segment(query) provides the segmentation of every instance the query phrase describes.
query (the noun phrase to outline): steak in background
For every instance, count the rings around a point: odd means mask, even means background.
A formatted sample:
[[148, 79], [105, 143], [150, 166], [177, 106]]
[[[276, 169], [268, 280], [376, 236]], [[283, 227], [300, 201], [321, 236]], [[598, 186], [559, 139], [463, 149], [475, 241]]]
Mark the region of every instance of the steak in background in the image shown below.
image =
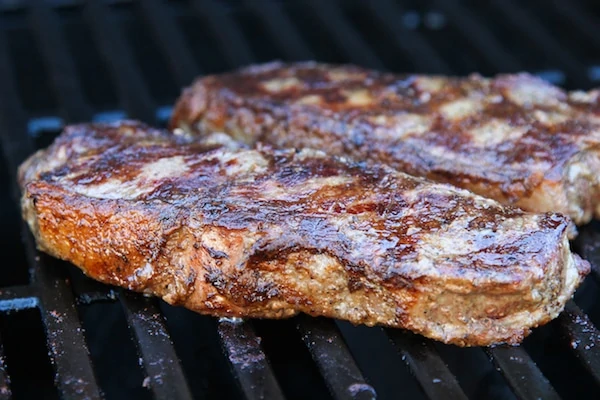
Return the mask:
[[410, 174], [456, 185], [501, 202], [537, 212], [558, 212], [568, 215], [579, 225], [600, 215], [600, 91], [566, 92], [540, 79], [526, 74], [502, 75], [489, 79], [476, 75], [463, 78], [417, 75], [398, 75], [374, 71], [355, 66], [339, 66], [310, 62], [286, 64], [275, 62], [199, 79], [183, 93], [174, 111], [171, 126], [202, 135], [220, 130], [248, 143], [263, 142], [277, 147], [316, 148], [333, 155], [380, 162]]

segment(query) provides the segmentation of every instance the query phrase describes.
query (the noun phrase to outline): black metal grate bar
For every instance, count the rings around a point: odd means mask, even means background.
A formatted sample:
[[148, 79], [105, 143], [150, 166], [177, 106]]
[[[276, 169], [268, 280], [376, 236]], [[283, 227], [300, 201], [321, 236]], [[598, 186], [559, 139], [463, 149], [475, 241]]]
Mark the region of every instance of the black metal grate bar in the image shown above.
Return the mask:
[[420, 336], [405, 331], [393, 329], [386, 329], [386, 332], [392, 343], [397, 349], [427, 396], [432, 399], [444, 398], [451, 399], [465, 399], [467, 398], [454, 376], [442, 359], [431, 341]]
[[147, 377], [144, 384], [150, 387], [156, 399], [174, 400], [181, 399], [193, 399], [191, 395], [177, 356], [165, 326], [163, 317], [157, 305], [156, 299], [144, 299], [140, 296], [121, 290], [120, 297], [128, 323], [132, 327], [136, 337], [136, 341]]
[[590, 225], [582, 227], [578, 230], [580, 231], [575, 243], [581, 256], [591, 264], [591, 274], [596, 281], [600, 283], [600, 232], [596, 229], [599, 229], [595, 222], [591, 223], [597, 226], [590, 226]]
[[507, 22], [517, 27], [524, 33], [524, 36], [533, 40], [548, 57], [562, 64], [567, 73], [572, 77], [574, 82], [578, 85], [583, 86], [587, 86], [587, 81], [585, 72], [581, 65], [575, 61], [575, 57], [571, 53], [552, 38], [552, 34], [534, 18], [521, 8], [513, 3], [512, 0], [493, 0], [488, 2], [498, 11], [502, 14]]
[[[34, 265], [34, 283], [40, 286], [40, 306], [42, 317], [46, 330], [48, 347], [55, 367], [57, 384], [65, 398], [85, 397], [91, 399], [101, 398], [92, 368], [82, 330], [74, 304], [72, 295], [65, 281], [57, 276], [55, 270], [50, 270], [48, 265], [41, 265], [39, 258], [33, 256], [36, 252], [32, 237], [23, 222], [22, 227], [25, 234], [25, 247], [30, 258], [30, 263]], [[10, 65], [4, 37], [0, 34], [0, 85], [3, 89], [3, 96], [0, 96], [0, 137], [6, 158], [9, 162], [8, 169], [15, 177], [18, 165], [24, 158], [33, 153], [33, 147], [26, 133], [25, 115], [20, 105], [18, 93], [14, 85], [14, 73]], [[16, 183], [11, 186], [14, 195], [18, 198], [18, 189]], [[68, 341], [63, 341], [63, 337], [68, 337]]]
[[267, 399], [285, 399], [282, 392], [265, 355], [260, 346], [261, 339], [257, 337], [249, 323], [242, 320], [221, 318], [218, 323], [218, 331], [222, 345], [227, 355], [234, 373], [246, 398], [250, 400]]
[[[31, 154], [33, 147], [31, 140], [23, 129], [26, 125], [27, 117], [22, 107], [18, 102], [18, 91], [16, 85], [15, 75], [12, 67], [9, 63], [10, 58], [3, 33], [0, 31], [0, 81], [2, 89], [2, 96], [0, 96], [0, 123], [3, 127], [0, 131], [0, 140], [2, 140], [3, 157], [6, 162], [8, 176], [13, 177], [17, 176], [18, 167], [23, 160]], [[17, 185], [10, 185], [11, 192], [15, 200], [18, 200], [20, 193]]]
[[281, 7], [279, 3], [271, 1], [258, 2], [254, 0], [245, 0], [245, 4], [265, 25], [273, 39], [279, 47], [280, 51], [292, 60], [312, 60], [315, 56], [312, 50], [306, 44], [295, 27], [291, 20]]
[[506, 72], [519, 70], [519, 63], [514, 56], [503, 47], [483, 24], [468, 8], [461, 5], [459, 1], [453, 0], [436, 0], [435, 5], [447, 15], [457, 29], [462, 33], [465, 38], [473, 44], [487, 61], [496, 68]]
[[24, 285], [18, 285], [0, 289], [0, 312], [5, 311], [18, 311], [38, 307], [39, 303], [38, 297], [36, 291], [32, 286]]
[[583, 313], [573, 301], [569, 301], [564, 310], [559, 317], [560, 324], [569, 341], [568, 344], [573, 350], [575, 354], [599, 385], [600, 383], [600, 332], [593, 324], [587, 315]]
[[219, 48], [223, 51], [225, 58], [230, 65], [237, 67], [250, 64], [254, 58], [253, 54], [237, 24], [233, 21], [221, 4], [211, 0], [195, 0], [192, 4], [196, 13], [205, 21], [219, 42]]
[[73, 271], [70, 275], [71, 284], [76, 300], [78, 304], [90, 304], [101, 301], [108, 302], [117, 300], [117, 293], [113, 287], [88, 278], [80, 272], [74, 265], [71, 269]]
[[58, 98], [63, 118], [71, 120], [85, 121], [91, 118], [92, 112], [84, 97], [80, 81], [73, 62], [54, 12], [50, 9], [47, 3], [41, 0], [36, 0], [30, 9], [31, 23], [35, 36], [40, 45], [40, 50], [50, 72], [50, 76]]
[[550, 383], [527, 353], [522, 347], [512, 347], [502, 346], [500, 347], [489, 348], [483, 349], [489, 357], [500, 371], [515, 394], [520, 399], [528, 400], [547, 399], [559, 399], [559, 397]]
[[[0, 1], [0, 12], [19, 10], [27, 7], [30, 0], [13, 0], [11, 1]], [[48, 2], [51, 7], [70, 6], [77, 5], [84, 0], [46, 0], [47, 4]]]
[[313, 14], [321, 23], [334, 40], [337, 45], [351, 62], [377, 69], [383, 69], [385, 68], [381, 61], [362, 37], [347, 20], [340, 10], [333, 1], [307, 0]]
[[[75, 305], [74, 299], [69, 287], [63, 279], [57, 276], [56, 270], [50, 270], [49, 265], [38, 265], [36, 274], [42, 287], [40, 291], [40, 309], [46, 332], [48, 344], [56, 370], [56, 383], [65, 398], [100, 398], [99, 391], [90, 361], [89, 354]], [[30, 248], [33, 253], [33, 237], [29, 235]]]
[[600, 38], [598, 35], [598, 31], [600, 27], [600, 24], [589, 16], [587, 12], [583, 10], [579, 4], [575, 1], [553, 0], [552, 1], [544, 2], [544, 6], [548, 4], [554, 7], [561, 17], [563, 17], [569, 20], [574, 29], [578, 30], [586, 36], [588, 40], [592, 41], [596, 47], [600, 47]]
[[149, 123], [155, 121], [155, 106], [132, 57], [132, 53], [128, 48], [119, 31], [118, 26], [110, 23], [108, 14], [104, 2], [91, 0], [87, 2], [84, 11], [84, 15], [90, 27], [94, 38], [109, 68], [118, 93], [119, 98], [130, 117], [137, 118]]
[[329, 389], [335, 399], [376, 399], [377, 395], [375, 389], [367, 383], [349, 351], [340, 333], [333, 320], [321, 318], [313, 318], [302, 314], [298, 319], [297, 327], [304, 341], [327, 383]]
[[386, 27], [389, 32], [393, 34], [396, 45], [404, 52], [408, 55], [415, 66], [418, 70], [431, 73], [447, 73], [451, 70], [449, 66], [420, 34], [404, 27], [400, 22], [400, 18], [403, 12], [399, 5], [388, 0], [382, 0], [365, 2], [370, 8], [372, 14]]
[[78, 305], [88, 305], [99, 302], [112, 302], [117, 300], [117, 293], [111, 289], [107, 291], [100, 291], [86, 292], [79, 294], [81, 295], [76, 295], [76, 300]]
[[5, 362], [3, 346], [1, 342], [1, 337], [0, 339], [0, 400], [7, 400], [12, 398], [12, 394], [10, 388], [10, 378], [7, 372]]
[[169, 11], [160, 0], [147, 0], [139, 2], [139, 6], [145, 19], [152, 30], [156, 38], [161, 50], [165, 55], [178, 85], [183, 86], [189, 85], [193, 78], [200, 73], [200, 69], [191, 55], [192, 54], [181, 32], [175, 24], [174, 18]]

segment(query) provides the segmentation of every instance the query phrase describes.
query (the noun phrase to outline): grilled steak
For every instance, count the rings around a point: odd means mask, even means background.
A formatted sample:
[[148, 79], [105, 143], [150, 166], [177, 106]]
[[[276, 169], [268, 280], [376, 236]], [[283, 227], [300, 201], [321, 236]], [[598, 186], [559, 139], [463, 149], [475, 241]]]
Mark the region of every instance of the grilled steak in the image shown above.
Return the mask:
[[214, 316], [285, 318], [301, 312], [349, 320], [354, 323], [405, 328], [444, 342], [460, 345], [488, 345], [501, 342], [518, 343], [531, 328], [555, 318], [589, 269], [589, 264], [570, 252], [567, 236], [568, 218], [558, 214], [529, 214], [452, 186], [415, 178], [385, 166], [372, 166], [332, 157], [315, 150], [275, 150], [261, 145], [251, 151], [221, 140], [204, 143], [195, 138], [180, 137], [131, 122], [109, 125], [81, 125], [68, 127], [49, 149], [37, 153], [21, 166], [19, 178], [23, 190], [22, 209], [41, 250], [76, 264], [89, 276], [103, 282], [162, 297], [165, 301]]
[[569, 215], [579, 225], [600, 214], [600, 91], [568, 93], [530, 75], [501, 75], [489, 80], [476, 75], [465, 78], [387, 74], [352, 66], [336, 66], [312, 63], [286, 64], [272, 63], [200, 79], [184, 92], [175, 109], [171, 127], [201, 133], [223, 131], [247, 142], [263, 141], [277, 147], [310, 147], [360, 160], [368, 159], [385, 163], [404, 172], [459, 186], [502, 202], [537, 212], [553, 211]]

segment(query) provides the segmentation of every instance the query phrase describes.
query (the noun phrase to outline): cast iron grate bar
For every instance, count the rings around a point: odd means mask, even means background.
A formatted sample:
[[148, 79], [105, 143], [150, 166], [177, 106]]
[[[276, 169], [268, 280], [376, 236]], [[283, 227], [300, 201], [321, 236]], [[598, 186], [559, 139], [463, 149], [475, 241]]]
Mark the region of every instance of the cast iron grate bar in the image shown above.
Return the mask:
[[244, 394], [248, 400], [269, 399], [284, 399], [284, 396], [274, 375], [270, 365], [260, 345], [261, 340], [255, 333], [249, 322], [238, 319], [221, 318], [218, 323], [218, 332], [224, 350], [230, 362], [231, 367]]
[[87, 277], [76, 267], [68, 265], [65, 263], [70, 272], [71, 285], [76, 298], [77, 304], [88, 305], [97, 302], [111, 302], [117, 300], [117, 293], [113, 287], [106, 284], [103, 284]]
[[[7, 175], [11, 177], [17, 177], [18, 166], [32, 153], [33, 147], [31, 140], [24, 129], [26, 125], [26, 116], [24, 111], [18, 100], [18, 93], [14, 71], [9, 63], [9, 55], [5, 40], [4, 34], [0, 30], [0, 81], [2, 89], [2, 94], [0, 97], [0, 123], [3, 127], [0, 131], [0, 140], [2, 140], [3, 157], [7, 168]], [[15, 185], [11, 185], [10, 189], [14, 199], [18, 201], [20, 194], [19, 188]]]
[[94, 38], [108, 66], [117, 90], [118, 96], [129, 116], [140, 119], [148, 123], [153, 123], [155, 119], [155, 108], [149, 92], [135, 63], [131, 52], [128, 48], [117, 25], [109, 21], [110, 16], [104, 3], [100, 1], [88, 1], [84, 9], [84, 15], [91, 29]]
[[138, 3], [142, 13], [157, 40], [157, 42], [166, 58], [178, 85], [182, 87], [189, 85], [194, 77], [200, 73], [200, 69], [191, 55], [192, 54], [181, 32], [175, 23], [173, 16], [160, 0], [145, 0]]
[[226, 61], [232, 66], [237, 67], [247, 65], [251, 63], [254, 57], [251, 50], [237, 25], [221, 4], [211, 0], [195, 0], [192, 4], [195, 11], [211, 29], [220, 44], [219, 48], [223, 51]]
[[443, 60], [429, 43], [417, 32], [405, 28], [400, 22], [400, 18], [403, 11], [399, 5], [388, 0], [382, 0], [378, 1], [371, 1], [364, 3], [369, 6], [372, 14], [386, 27], [389, 32], [393, 34], [396, 45], [405, 53], [410, 57], [411, 61], [419, 71], [431, 73], [447, 73], [450, 69], [449, 65]]
[[[22, 227], [28, 259], [33, 268], [34, 283], [40, 286], [40, 309], [47, 336], [47, 344], [55, 367], [57, 386], [65, 398], [80, 398], [99, 399], [100, 395], [89, 357], [81, 326], [77, 316], [72, 294], [65, 281], [58, 276], [55, 269], [50, 270], [50, 265], [43, 265], [37, 255], [33, 239], [23, 221]], [[0, 135], [5, 159], [9, 161], [8, 169], [12, 176], [16, 176], [16, 171], [20, 162], [33, 152], [33, 147], [26, 132], [26, 123], [25, 114], [20, 103], [12, 68], [8, 61], [8, 54], [4, 40], [4, 36], [0, 34], [0, 85], [3, 89], [3, 94], [0, 98]], [[19, 191], [15, 181], [11, 188], [17, 202]], [[68, 341], [63, 341], [63, 337], [68, 337]]]
[[581, 257], [589, 262], [591, 266], [591, 274], [596, 281], [600, 284], [600, 230], [599, 232], [597, 222], [592, 221], [593, 226], [589, 225], [579, 228], [579, 234], [575, 242], [578, 252], [581, 256]]
[[377, 395], [375, 389], [367, 383], [361, 372], [350, 353], [334, 321], [330, 319], [318, 318], [313, 318], [302, 314], [298, 319], [297, 327], [303, 339], [326, 382], [330, 391], [335, 399], [376, 399]]
[[193, 399], [189, 389], [169, 335], [165, 326], [163, 317], [157, 305], [156, 299], [144, 299], [140, 296], [121, 290], [120, 298], [128, 323], [133, 329], [136, 338], [136, 342], [147, 377], [143, 384], [151, 389], [156, 399], [174, 400], [179, 399]]
[[19, 285], [0, 289], [0, 312], [11, 311], [17, 311], [39, 307], [39, 302], [37, 294], [34, 288], [29, 285]]
[[495, 9], [504, 15], [506, 21], [518, 27], [524, 33], [526, 37], [534, 41], [550, 59], [556, 60], [563, 65], [568, 74], [576, 84], [583, 87], [587, 86], [587, 80], [584, 68], [576, 62], [574, 57], [571, 53], [552, 38], [552, 34], [534, 18], [510, 0], [492, 0], [489, 4], [493, 5]]
[[[39, 291], [40, 295], [40, 310], [46, 330], [48, 345], [57, 372], [56, 383], [65, 398], [100, 398], [99, 391], [93, 371], [81, 324], [78, 318], [74, 298], [69, 287], [63, 278], [59, 277], [55, 268], [50, 269], [50, 265], [44, 265], [38, 264], [36, 273], [43, 288]], [[32, 236], [28, 234], [29, 251], [33, 252], [35, 247]]]
[[65, 119], [85, 121], [91, 119], [92, 111], [85, 100], [78, 75], [57, 20], [56, 16], [47, 3], [42, 0], [36, 0], [30, 10], [30, 24], [37, 40], [44, 60], [48, 68], [61, 110], [61, 114]]
[[436, 0], [435, 5], [445, 13], [453, 23], [453, 24], [478, 50], [483, 57], [492, 65], [497, 69], [504, 72], [517, 71], [519, 68], [519, 63], [512, 54], [504, 49], [503, 47], [483, 24], [468, 8], [461, 5], [459, 1], [453, 0]]
[[114, 290], [110, 289], [109, 290], [86, 292], [76, 295], [76, 301], [78, 305], [89, 305], [94, 303], [103, 302], [112, 302], [118, 299], [117, 293]]
[[549, 4], [553, 6], [560, 16], [570, 20], [574, 28], [578, 30], [586, 36], [588, 40], [592, 41], [596, 47], [600, 47], [600, 38], [598, 35], [598, 30], [600, 26], [594, 19], [590, 18], [589, 14], [581, 8], [581, 6], [575, 1], [553, 0], [548, 2], [544, 2], [544, 5]]
[[0, 400], [7, 400], [12, 398], [12, 395], [10, 387], [10, 378], [7, 372], [5, 361], [3, 346], [1, 336], [0, 339]]
[[312, 50], [308, 47], [291, 20], [278, 2], [270, 1], [258, 2], [254, 0], [245, 0], [246, 6], [264, 23], [267, 30], [269, 30], [271, 36], [278, 46], [281, 52], [285, 54], [288, 59], [295, 60], [313, 60], [315, 56]]
[[333, 1], [307, 0], [313, 14], [325, 28], [337, 45], [343, 52], [349, 61], [361, 65], [382, 70], [385, 68], [382, 62], [362, 37], [347, 20], [340, 9]]
[[427, 396], [432, 399], [438, 399], [442, 398], [453, 399], [468, 399], [452, 373], [444, 362], [431, 341], [415, 334], [397, 329], [385, 329], [387, 334], [392, 343], [401, 354], [403, 359]]
[[530, 400], [544, 399], [545, 400], [560, 399], [558, 395], [550, 383], [527, 353], [522, 347], [518, 347], [498, 346], [500, 347], [486, 348], [484, 350], [497, 368], [498, 368], [515, 394], [519, 399]]
[[569, 301], [558, 319], [561, 326], [569, 341], [568, 344], [573, 350], [577, 357], [596, 381], [600, 385], [600, 332], [593, 324], [589, 318], [573, 301]]

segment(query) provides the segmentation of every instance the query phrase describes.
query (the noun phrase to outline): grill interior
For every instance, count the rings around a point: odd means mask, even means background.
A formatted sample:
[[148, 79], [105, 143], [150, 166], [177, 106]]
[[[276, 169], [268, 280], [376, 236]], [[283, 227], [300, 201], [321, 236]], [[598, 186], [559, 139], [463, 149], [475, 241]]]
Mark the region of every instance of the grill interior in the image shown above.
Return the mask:
[[35, 251], [34, 239], [20, 219], [16, 167], [34, 150], [49, 145], [65, 124], [80, 121], [109, 121], [129, 117], [164, 127], [179, 91], [196, 76], [272, 59], [347, 62], [393, 71], [455, 74], [529, 71], [564, 87], [588, 89], [600, 82], [600, 5], [595, 1], [537, 0], [525, 3], [514, 0], [378, 1], [275, 1], [144, 0], [140, 1], [0, 1], [0, 184], [1, 251], [4, 261], [0, 273], [0, 398], [161, 399], [221, 398], [277, 399], [333, 398], [337, 399], [444, 398], [528, 399], [585, 398], [600, 387], [600, 335], [594, 324], [600, 324], [600, 224], [595, 222], [583, 228], [574, 246], [595, 268], [559, 319], [537, 330], [519, 347], [461, 349], [436, 343], [400, 330], [358, 327], [342, 322], [303, 316], [283, 321], [227, 321], [203, 316], [86, 279], [76, 268]]

